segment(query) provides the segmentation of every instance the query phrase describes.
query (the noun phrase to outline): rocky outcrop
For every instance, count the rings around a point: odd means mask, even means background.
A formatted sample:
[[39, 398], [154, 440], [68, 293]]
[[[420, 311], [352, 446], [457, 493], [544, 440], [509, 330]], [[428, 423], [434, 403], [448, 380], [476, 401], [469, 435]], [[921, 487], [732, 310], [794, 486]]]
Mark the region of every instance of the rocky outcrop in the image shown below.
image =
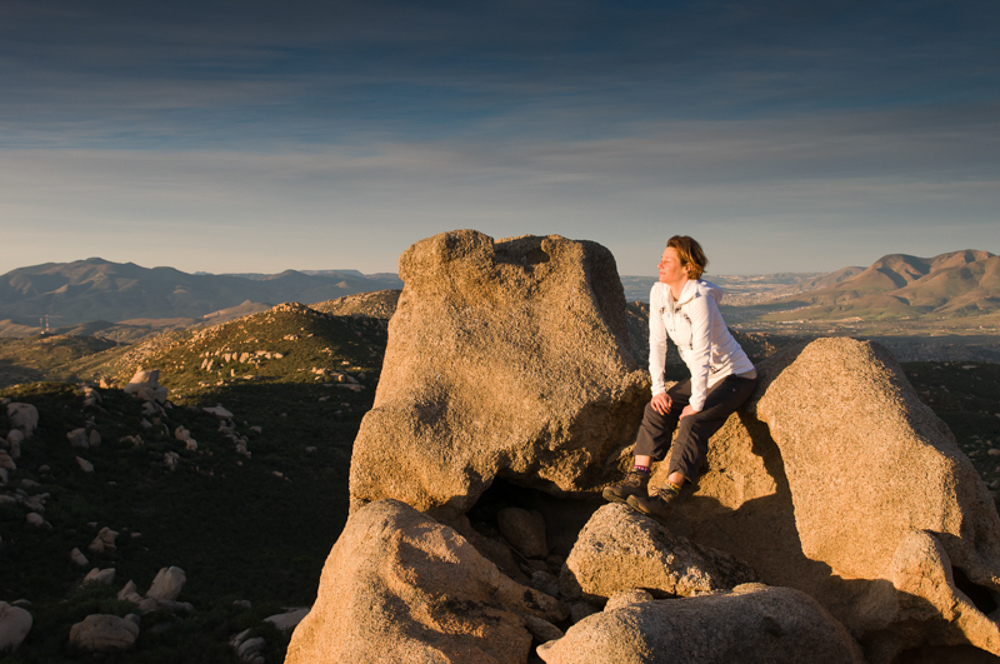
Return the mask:
[[21, 431], [25, 439], [30, 438], [38, 424], [39, 418], [37, 408], [33, 405], [25, 403], [12, 402], [7, 404], [6, 408], [9, 422], [12, 429], [17, 429]]
[[677, 662], [763, 664], [864, 664], [860, 651], [846, 630], [813, 599], [804, 593], [786, 588], [771, 588], [757, 584], [739, 587], [731, 593], [679, 599], [640, 602], [597, 613], [572, 626], [563, 638], [540, 646], [537, 653], [548, 664], [671, 664]]
[[551, 622], [564, 619], [567, 611], [555, 599], [510, 580], [454, 530], [395, 500], [382, 500], [355, 511], [325, 563], [316, 604], [294, 632], [285, 662], [289, 664], [316, 664], [322, 662], [430, 662], [524, 664], [532, 645], [532, 636], [525, 624], [528, 615]]
[[365, 416], [353, 450], [350, 485], [352, 509], [382, 498], [395, 498], [440, 518], [453, 519], [465, 513], [497, 477], [555, 493], [585, 490], [606, 481], [607, 459], [630, 441], [648, 395], [649, 377], [635, 365], [628, 348], [624, 299], [613, 256], [600, 245], [552, 236], [494, 240], [476, 231], [456, 231], [435, 236], [411, 246], [400, 258], [400, 275], [406, 284], [389, 327], [390, 337], [373, 409]]
[[117, 550], [116, 541], [119, 533], [107, 527], [103, 527], [88, 547], [89, 550], [95, 553], [113, 552]]
[[[891, 662], [901, 650], [970, 643], [997, 656], [997, 623], [991, 618], [1000, 584], [1000, 520], [983, 484], [945, 426], [919, 400], [888, 353], [875, 344], [847, 339], [822, 339], [790, 349], [763, 362], [757, 395], [744, 411], [733, 415], [711, 442], [706, 466], [697, 491], [686, 497], [671, 519], [670, 530], [699, 544], [725, 551], [752, 566], [766, 584], [796, 588], [813, 596], [859, 640], [870, 663]], [[664, 480], [665, 467], [655, 472], [653, 483]]]
[[289, 631], [295, 628], [308, 614], [310, 610], [309, 608], [297, 608], [278, 614], [266, 617], [265, 621], [281, 631]]
[[756, 580], [757, 575], [749, 566], [726, 553], [700, 546], [684, 538], [673, 534], [661, 524], [620, 504], [608, 504], [598, 510], [580, 533], [579, 538], [566, 562], [561, 581], [563, 594], [572, 599], [583, 598], [601, 603], [617, 593], [641, 587], [659, 597], [689, 596], [731, 589], [741, 584]]
[[27, 636], [33, 626], [33, 619], [30, 613], [25, 609], [0, 601], [0, 657], [17, 649]]
[[545, 559], [549, 553], [546, 535], [546, 527], [543, 515], [536, 511], [530, 511], [516, 507], [508, 507], [499, 511], [497, 515], [497, 526], [504, 537], [524, 558]]
[[159, 569], [145, 597], [163, 601], [172, 601], [177, 599], [186, 582], [186, 574], [181, 568], [174, 566]]
[[125, 618], [107, 614], [95, 614], [87, 616], [82, 622], [73, 625], [70, 631], [69, 641], [71, 646], [82, 651], [95, 652], [104, 652], [128, 650], [135, 644], [140, 631], [138, 617], [133, 614]]
[[165, 403], [168, 396], [168, 389], [159, 385], [159, 369], [148, 370], [138, 369], [123, 391], [147, 402], [155, 402], [161, 404]]
[[94, 568], [84, 577], [82, 584], [90, 583], [97, 584], [113, 584], [116, 574], [116, 568], [110, 568], [102, 569]]
[[[351, 465], [352, 516], [325, 567], [317, 605], [295, 632], [287, 661], [526, 661], [528, 645], [549, 639], [541, 654], [549, 662], [676, 661], [638, 658], [637, 654], [705, 647], [703, 661], [722, 661], [751, 651], [739, 661], [859, 661], [858, 643], [868, 664], [885, 664], [974, 651], [985, 657], [1000, 656], [1000, 519], [985, 487], [945, 426], [921, 403], [889, 354], [874, 343], [830, 338], [792, 347], [762, 363], [757, 393], [713, 438], [698, 486], [687, 486], [666, 528], [621, 506], [590, 507], [585, 498], [628, 467], [649, 380], [628, 356], [622, 298], [606, 288], [615, 266], [601, 247], [555, 237], [496, 241], [470, 230], [437, 235], [410, 248], [399, 261], [406, 285], [390, 327], [390, 341], [374, 407], [361, 425]], [[539, 587], [571, 604], [571, 621], [564, 623], [501, 598], [526, 590], [483, 559], [480, 552]], [[503, 486], [554, 500], [538, 521], [527, 504], [493, 505]], [[769, 586], [726, 591], [755, 576]], [[573, 524], [576, 543], [553, 529]], [[567, 556], [558, 585], [550, 573]], [[652, 483], [663, 483], [666, 468], [659, 464]], [[496, 544], [504, 539], [512, 546], [497, 554]], [[687, 597], [646, 602], [646, 597]]]
[[[878, 345], [847, 339], [820, 339], [778, 364], [780, 371], [769, 383], [755, 410], [781, 452], [803, 556], [829, 566], [831, 577], [856, 580], [848, 594], [843, 587], [839, 606], [829, 601], [832, 610], [867, 644], [874, 659], [886, 659], [895, 654], [895, 638], [912, 646], [911, 631], [914, 620], [921, 621], [922, 644], [957, 644], [968, 642], [1000, 656], [1000, 625], [983, 615], [996, 609], [995, 593], [1000, 593], [1000, 519], [986, 487], [944, 423], [920, 401], [892, 356]], [[970, 596], [984, 596], [978, 608]], [[891, 579], [895, 592], [884, 582]]]

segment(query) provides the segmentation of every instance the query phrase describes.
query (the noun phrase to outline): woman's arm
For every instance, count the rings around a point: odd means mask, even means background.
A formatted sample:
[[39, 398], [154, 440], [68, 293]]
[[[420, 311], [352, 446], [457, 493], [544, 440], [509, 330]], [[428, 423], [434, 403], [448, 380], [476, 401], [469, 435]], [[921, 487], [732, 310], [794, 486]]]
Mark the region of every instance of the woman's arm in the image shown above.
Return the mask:
[[651, 289], [650, 294], [649, 335], [649, 370], [652, 380], [652, 395], [655, 396], [666, 392], [665, 382], [663, 377], [667, 350], [667, 333], [663, 321], [661, 309], [665, 305], [660, 296], [661, 290], [654, 285]]
[[691, 322], [691, 351], [686, 359], [691, 375], [691, 386], [692, 392], [688, 407], [685, 408], [685, 414], [702, 411], [706, 399], [711, 362], [711, 334], [712, 324], [719, 313], [714, 301], [708, 294], [701, 294], [684, 305], [684, 309]]

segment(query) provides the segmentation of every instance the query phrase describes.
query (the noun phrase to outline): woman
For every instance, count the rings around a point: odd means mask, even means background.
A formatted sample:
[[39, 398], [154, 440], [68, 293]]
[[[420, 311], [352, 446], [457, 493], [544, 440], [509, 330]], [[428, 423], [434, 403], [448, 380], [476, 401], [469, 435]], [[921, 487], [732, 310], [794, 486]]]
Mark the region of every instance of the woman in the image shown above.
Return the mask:
[[[700, 279], [708, 261], [698, 243], [689, 236], [673, 236], [668, 242], [659, 264], [659, 281], [652, 287], [650, 295], [650, 345], [649, 368], [653, 380], [652, 394], [636, 439], [634, 468], [620, 484], [606, 488], [602, 494], [607, 500], [626, 503], [638, 511], [662, 519], [669, 515], [671, 503], [676, 499], [685, 481], [695, 481], [707, 452], [707, 441], [724, 423], [727, 418], [749, 398], [756, 385], [756, 370], [727, 328], [717, 308], [723, 292], [715, 285]], [[663, 378], [668, 336], [677, 348], [692, 377], [666, 389]], [[651, 462], [662, 460], [670, 449], [667, 483], [648, 494]], [[678, 437], [671, 448], [671, 438], [676, 428]]]

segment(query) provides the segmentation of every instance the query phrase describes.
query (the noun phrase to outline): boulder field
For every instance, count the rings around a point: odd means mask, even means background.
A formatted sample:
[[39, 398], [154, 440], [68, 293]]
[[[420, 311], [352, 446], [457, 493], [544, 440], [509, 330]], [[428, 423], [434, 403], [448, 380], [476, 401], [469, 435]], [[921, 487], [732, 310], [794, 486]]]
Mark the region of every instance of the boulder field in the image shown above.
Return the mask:
[[[389, 328], [389, 344], [375, 402], [356, 439], [351, 470], [351, 518], [324, 567], [316, 604], [294, 632], [285, 662], [292, 664], [352, 661], [485, 663], [828, 662], [1000, 662], [1000, 519], [989, 493], [948, 429], [919, 399], [890, 354], [876, 343], [830, 337], [798, 345], [759, 363], [760, 381], [755, 395], [713, 438], [699, 484], [687, 487], [666, 524], [598, 499], [602, 487], [618, 479], [630, 463], [632, 441], [649, 394], [649, 376], [631, 360], [621, 287], [612, 255], [600, 245], [552, 236], [495, 240], [475, 231], [453, 231], [421, 241], [402, 254], [399, 273], [406, 284]], [[652, 483], [662, 482], [666, 468], [657, 468]]]

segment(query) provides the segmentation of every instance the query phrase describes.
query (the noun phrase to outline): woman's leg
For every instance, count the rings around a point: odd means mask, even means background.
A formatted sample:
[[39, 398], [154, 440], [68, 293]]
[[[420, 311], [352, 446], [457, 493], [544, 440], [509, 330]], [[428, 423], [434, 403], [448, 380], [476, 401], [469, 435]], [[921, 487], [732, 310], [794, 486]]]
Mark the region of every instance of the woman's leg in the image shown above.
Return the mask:
[[662, 520], [669, 516], [672, 501], [676, 499], [685, 480], [696, 481], [700, 471], [700, 467], [707, 453], [707, 444], [710, 437], [720, 429], [728, 417], [748, 399], [756, 386], [756, 380], [729, 376], [709, 391], [703, 410], [680, 419], [677, 436], [670, 451], [667, 485], [657, 489], [648, 498], [634, 493], [626, 499], [627, 504], [637, 510]]
[[756, 387], [756, 379], [747, 379], [731, 375], [709, 390], [703, 410], [680, 420], [676, 438], [670, 452], [668, 468], [671, 478], [678, 474], [688, 481], [696, 481], [707, 452], [709, 438], [722, 427], [730, 415], [746, 402]]
[[656, 411], [650, 403], [646, 405], [643, 420], [636, 438], [634, 467], [619, 484], [605, 488], [602, 495], [606, 500], [623, 503], [631, 496], [647, 496], [651, 462], [665, 458], [681, 412], [688, 401], [690, 394], [690, 380], [672, 387], [667, 393], [671, 398], [671, 406], [667, 413], [663, 414]]
[[642, 422], [637, 435], [634, 453], [637, 459], [641, 457], [647, 457], [652, 461], [659, 461], [664, 459], [669, 448], [683, 408], [689, 403], [690, 395], [690, 380], [685, 380], [673, 386], [666, 391], [671, 400], [670, 409], [666, 414], [662, 414], [653, 409], [650, 403], [646, 405]]

